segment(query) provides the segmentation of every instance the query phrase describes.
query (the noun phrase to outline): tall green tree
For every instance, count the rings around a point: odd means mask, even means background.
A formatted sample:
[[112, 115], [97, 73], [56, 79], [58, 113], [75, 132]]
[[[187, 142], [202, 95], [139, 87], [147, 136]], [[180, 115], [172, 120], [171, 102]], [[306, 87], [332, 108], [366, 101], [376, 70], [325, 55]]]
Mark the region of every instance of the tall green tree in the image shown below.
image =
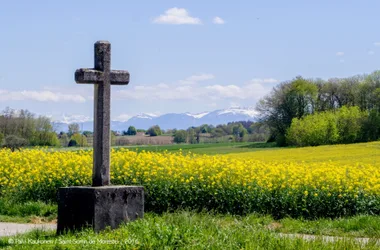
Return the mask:
[[157, 125], [150, 127], [147, 131], [146, 133], [151, 136], [158, 136], [162, 134], [162, 132], [159, 126]]
[[176, 143], [186, 143], [187, 139], [187, 132], [184, 130], [177, 130], [174, 134], [173, 142], [174, 141]]
[[137, 132], [135, 127], [133, 126], [129, 126], [127, 131], [126, 134], [127, 135], [136, 135]]
[[271, 93], [259, 101], [256, 108], [259, 112], [261, 120], [265, 121], [269, 125], [273, 139], [274, 137], [279, 145], [286, 145], [285, 137], [286, 131], [290, 126], [294, 117], [299, 119], [308, 114], [311, 114], [315, 111], [318, 91], [317, 86], [311, 82], [301, 77], [297, 77], [289, 82], [284, 82], [273, 88]]
[[75, 134], [79, 134], [80, 132], [79, 124], [77, 123], [72, 123], [68, 125], [68, 133], [67, 133], [69, 137], [73, 136]]

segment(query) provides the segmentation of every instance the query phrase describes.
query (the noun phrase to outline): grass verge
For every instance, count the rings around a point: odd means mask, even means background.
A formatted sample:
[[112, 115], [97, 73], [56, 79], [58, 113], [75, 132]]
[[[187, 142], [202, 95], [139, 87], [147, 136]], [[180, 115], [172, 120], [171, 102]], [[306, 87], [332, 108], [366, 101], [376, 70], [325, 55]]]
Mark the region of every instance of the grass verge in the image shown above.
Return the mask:
[[[287, 218], [276, 220], [272, 217], [268, 215], [251, 214], [246, 216], [237, 216], [207, 213], [202, 213], [198, 215], [194, 212], [186, 214], [193, 216], [203, 216], [209, 219], [214, 218], [217, 223], [222, 224], [230, 224], [231, 219], [239, 221], [246, 221], [246, 224], [254, 224], [256, 228], [272, 231], [279, 233], [292, 233], [335, 236], [360, 237], [380, 238], [380, 216], [364, 215], [360, 215], [351, 217], [334, 219], [323, 219], [311, 220]], [[4, 199], [0, 199], [0, 222], [31, 223], [45, 223], [54, 222], [57, 217], [57, 204], [48, 204], [41, 202], [37, 202], [15, 203], [9, 200]], [[167, 218], [172, 217], [174, 218], [186, 212], [164, 213], [163, 217]], [[149, 218], [161, 218], [153, 213], [147, 213]]]
[[161, 215], [146, 214], [145, 218], [125, 225], [116, 230], [106, 230], [98, 234], [89, 230], [57, 236], [54, 231], [34, 231], [30, 233], [13, 237], [0, 238], [0, 247], [5, 247], [13, 249], [134, 249], [302, 249], [379, 249], [374, 239], [365, 245], [352, 239], [348, 239], [331, 242], [325, 242], [321, 239], [310, 241], [293, 238], [281, 237], [267, 227], [273, 223], [272, 217], [267, 216], [251, 215], [242, 217], [225, 215], [215, 215], [203, 213], [179, 212]]
[[39, 201], [30, 201], [23, 203], [15, 202], [11, 200], [2, 198], [0, 200], [0, 221], [15, 222], [20, 221], [21, 222], [29, 221], [29, 222], [34, 220], [40, 218], [46, 221], [52, 220], [56, 218], [57, 214], [57, 204], [49, 204]]

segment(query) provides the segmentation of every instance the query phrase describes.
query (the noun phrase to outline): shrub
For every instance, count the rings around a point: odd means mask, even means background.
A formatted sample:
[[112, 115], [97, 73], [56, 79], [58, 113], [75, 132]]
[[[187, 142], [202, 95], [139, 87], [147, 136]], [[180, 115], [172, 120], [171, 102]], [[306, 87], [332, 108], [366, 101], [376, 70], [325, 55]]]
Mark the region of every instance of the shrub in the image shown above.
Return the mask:
[[286, 137], [287, 142], [289, 145], [302, 146], [315, 146], [319, 145], [332, 144], [338, 142], [339, 136], [337, 125], [336, 118], [332, 112], [322, 112], [310, 115], [300, 119], [294, 118], [290, 127], [287, 132]]
[[71, 139], [68, 144], [68, 147], [76, 147], [78, 144], [76, 140], [72, 139]]
[[[76, 133], [72, 135], [71, 139], [76, 141], [77, 144], [75, 146], [77, 145], [83, 147], [84, 147], [88, 146], [87, 139], [87, 137], [78, 133]], [[112, 135], [111, 133], [111, 137], [112, 139]]]
[[339, 132], [339, 138], [341, 143], [351, 143], [359, 141], [360, 137], [361, 126], [366, 115], [365, 113], [360, 111], [359, 107], [354, 106], [350, 107], [344, 106], [338, 110], [337, 115], [337, 125]]
[[151, 136], [157, 136], [162, 134], [162, 132], [159, 126], [157, 125], [151, 127], [147, 130], [146, 134], [150, 135]]
[[126, 135], [136, 135], [136, 128], [133, 126], [129, 126], [128, 131], [127, 130]]
[[185, 143], [187, 140], [187, 132], [184, 130], [177, 130], [174, 135], [174, 139], [173, 139], [175, 143]]
[[[361, 112], [358, 107], [347, 107], [343, 106], [342, 108], [336, 111], [326, 111], [309, 115], [300, 119], [294, 118], [289, 129], [287, 131], [286, 136], [286, 140], [289, 145], [302, 146], [314, 146], [338, 143], [351, 143], [359, 141], [363, 138], [362, 127], [368, 116], [365, 112]], [[371, 124], [375, 122], [372, 120]]]
[[26, 146], [28, 143], [26, 139], [18, 137], [14, 135], [8, 135], [7, 137], [6, 135], [3, 146], [7, 148], [11, 149], [12, 152], [16, 151], [14, 150], [16, 149], [20, 150], [20, 148]]

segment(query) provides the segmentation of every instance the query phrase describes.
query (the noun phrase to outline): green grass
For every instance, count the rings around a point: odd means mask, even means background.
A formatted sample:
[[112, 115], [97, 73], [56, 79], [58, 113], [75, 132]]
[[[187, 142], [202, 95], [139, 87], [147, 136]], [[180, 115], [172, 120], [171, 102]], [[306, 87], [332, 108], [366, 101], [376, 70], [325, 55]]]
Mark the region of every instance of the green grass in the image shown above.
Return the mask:
[[[137, 151], [162, 152], [166, 151], [173, 152], [177, 152], [181, 149], [184, 154], [190, 152], [198, 154], [205, 154], [212, 155], [219, 154], [238, 153], [259, 151], [271, 149], [277, 149], [275, 143], [264, 143], [258, 142], [254, 143], [242, 142], [231, 142], [227, 143], [211, 143], [189, 144], [182, 144], [160, 145], [119, 146], [112, 147], [117, 150], [120, 148], [127, 148], [131, 150]], [[64, 147], [62, 148], [48, 148], [47, 151], [64, 151], [87, 150], [91, 150], [93, 147]]]
[[35, 202], [36, 201], [30, 201], [23, 203], [19, 203], [6, 199], [2, 198], [0, 201], [0, 215], [3, 220], [0, 221], [9, 220], [13, 217], [17, 220], [17, 218], [24, 218], [28, 220], [35, 217], [42, 217], [46, 219], [50, 218], [52, 219], [56, 218], [57, 212], [57, 204], [47, 204], [43, 202], [39, 201]]
[[[98, 234], [90, 230], [56, 236], [54, 231], [41, 231], [37, 230], [30, 233], [13, 237], [0, 238], [0, 247], [7, 247], [13, 249], [134, 249], [301, 249], [377, 249], [380, 247], [375, 245], [375, 239], [366, 245], [362, 245], [352, 239], [340, 240], [336, 242], [324, 242], [320, 239], [309, 241], [294, 238], [282, 237], [269, 227], [273, 222], [271, 217], [252, 214], [244, 217], [225, 215], [213, 215], [205, 213], [178, 212], [159, 215], [147, 213], [144, 219], [129, 223], [116, 230], [106, 230]], [[39, 241], [46, 244], [31, 244]]]
[[[208, 155], [223, 154], [234, 153], [249, 152], [272, 149], [276, 145], [269, 143], [270, 144], [264, 143], [245, 143], [247, 142], [240, 143], [232, 142], [230, 143], [216, 143], [194, 144], [183, 144], [163, 145], [141, 146], [134, 146], [122, 147], [124, 148], [128, 148], [132, 150], [136, 150], [139, 152], [143, 150], [153, 152], [164, 152], [162, 151], [176, 152], [180, 150], [185, 153], [191, 152], [197, 154], [210, 154]], [[115, 147], [116, 149], [120, 147]]]
[[57, 216], [56, 215], [46, 216], [48, 217], [40, 216], [36, 216], [32, 215], [28, 216], [14, 216], [0, 215], [0, 222], [19, 223], [30, 223], [34, 224], [47, 223], [51, 223], [56, 221]]
[[[202, 216], [216, 223], [229, 224], [231, 220], [245, 221], [254, 224], [256, 228], [284, 233], [295, 233], [321, 235], [357, 237], [369, 237], [380, 238], [380, 216], [360, 215], [352, 217], [335, 219], [324, 219], [312, 220], [285, 218], [280, 220], [276, 220], [272, 217], [268, 215], [251, 214], [246, 216], [237, 216], [217, 214], [216, 215], [203, 213], [199, 215], [195, 213], [180, 212], [168, 213], [164, 214], [162, 217], [153, 213], [147, 213], [148, 218], [174, 218], [186, 214], [192, 217]], [[46, 204], [42, 202], [36, 202], [16, 203], [4, 199], [0, 199], [0, 222], [30, 223], [51, 222], [57, 218], [57, 204]]]
[[361, 237], [380, 238], [380, 216], [360, 215], [354, 217], [335, 219], [326, 219], [310, 220], [296, 219], [286, 218], [275, 222], [271, 222], [268, 226], [277, 232], [286, 233], [312, 234], [315, 235], [341, 236], [354, 237]]

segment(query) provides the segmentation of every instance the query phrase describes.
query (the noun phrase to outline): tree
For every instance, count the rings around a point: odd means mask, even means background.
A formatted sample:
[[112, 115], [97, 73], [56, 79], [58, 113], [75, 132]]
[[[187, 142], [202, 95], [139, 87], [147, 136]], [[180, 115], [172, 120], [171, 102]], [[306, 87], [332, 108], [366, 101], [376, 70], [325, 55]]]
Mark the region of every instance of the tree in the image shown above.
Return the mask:
[[372, 110], [370, 111], [369, 111], [367, 116], [363, 121], [361, 128], [360, 136], [360, 140], [364, 142], [369, 141], [374, 141], [379, 139], [380, 137], [380, 115], [378, 111], [376, 110]]
[[327, 111], [323, 112], [315, 113], [313, 115], [309, 115], [300, 119], [294, 118], [290, 127], [287, 132], [286, 137], [287, 142], [289, 145], [302, 146], [315, 146], [328, 144], [332, 144], [338, 142], [339, 138], [339, 133], [337, 125], [337, 120], [336, 116], [333, 111]]
[[133, 126], [129, 126], [128, 131], [127, 129], [126, 135], [136, 135], [136, 128]]
[[69, 138], [66, 133], [60, 133], [59, 138], [60, 143], [62, 147], [67, 147], [69, 143]]
[[43, 116], [39, 116], [35, 121], [35, 130], [33, 134], [33, 136], [30, 142], [31, 145], [36, 146], [58, 146], [61, 144], [60, 143], [56, 134], [53, 129], [51, 122], [49, 118]]
[[82, 134], [88, 138], [89, 137], [93, 136], [93, 132], [91, 131], [86, 131], [88, 130], [82, 132]]
[[197, 142], [196, 133], [194, 129], [193, 128], [189, 128], [187, 131], [187, 141], [191, 144], [196, 144]]
[[[78, 133], [76, 133], [71, 136], [71, 140], [69, 141], [73, 140], [76, 141], [76, 145], [74, 146], [78, 145], [82, 147], [87, 147], [88, 145], [86, 136], [82, 135]], [[70, 145], [70, 142], [69, 143]]]
[[[294, 118], [290, 127], [287, 132], [286, 137], [287, 141], [290, 145], [303, 146], [313, 146], [337, 143], [351, 143], [363, 140], [363, 138], [366, 134], [363, 135], [363, 130], [362, 126], [367, 122], [376, 123], [379, 119], [377, 115], [368, 119], [368, 115], [366, 112], [362, 112], [357, 106], [349, 107], [344, 106], [336, 111], [327, 111], [316, 113], [312, 115], [309, 115], [300, 119]], [[375, 124], [374, 131], [369, 131], [372, 135], [377, 133], [379, 126]], [[370, 126], [368, 123], [366, 127]]]
[[151, 136], [157, 136], [162, 134], [162, 132], [159, 126], [157, 125], [150, 127], [147, 131], [146, 133]]
[[23, 138], [18, 137], [15, 135], [8, 135], [7, 137], [6, 135], [3, 146], [4, 147], [11, 149], [12, 152], [16, 151], [14, 150], [16, 149], [20, 150], [20, 149], [28, 144], [27, 140], [26, 140]]
[[78, 144], [76, 140], [72, 139], [71, 139], [68, 144], [68, 147], [76, 147]]
[[365, 120], [365, 113], [360, 111], [359, 107], [355, 106], [353, 107], [349, 107], [343, 106], [337, 113], [337, 125], [339, 132], [340, 138], [340, 142], [345, 143], [351, 143], [359, 141], [360, 137], [361, 125], [362, 125], [364, 120]]
[[70, 137], [74, 134], [79, 134], [80, 130], [79, 125], [78, 123], [72, 123], [68, 125], [68, 136]]
[[115, 146], [116, 144], [116, 139], [117, 137], [116, 132], [115, 134], [112, 130], [111, 132], [111, 137], [110, 138], [111, 142], [111, 146]]
[[187, 132], [184, 130], [177, 130], [174, 135], [174, 139], [173, 139], [175, 143], [185, 143], [187, 140]]
[[235, 141], [242, 141], [242, 140], [244, 136], [247, 132], [247, 131], [243, 126], [241, 123], [237, 123], [239, 124], [234, 125], [232, 129], [234, 137], [235, 137]]
[[293, 118], [297, 118], [299, 119], [308, 114], [312, 114], [315, 111], [318, 90], [317, 86], [310, 81], [306, 80], [301, 77], [297, 77], [289, 82], [284, 82], [273, 88], [272, 92], [270, 94], [259, 101], [256, 108], [259, 112], [261, 120], [265, 122], [271, 128], [272, 138], [276, 139], [278, 145], [283, 147], [286, 143], [284, 134], [285, 135], [292, 122]]

